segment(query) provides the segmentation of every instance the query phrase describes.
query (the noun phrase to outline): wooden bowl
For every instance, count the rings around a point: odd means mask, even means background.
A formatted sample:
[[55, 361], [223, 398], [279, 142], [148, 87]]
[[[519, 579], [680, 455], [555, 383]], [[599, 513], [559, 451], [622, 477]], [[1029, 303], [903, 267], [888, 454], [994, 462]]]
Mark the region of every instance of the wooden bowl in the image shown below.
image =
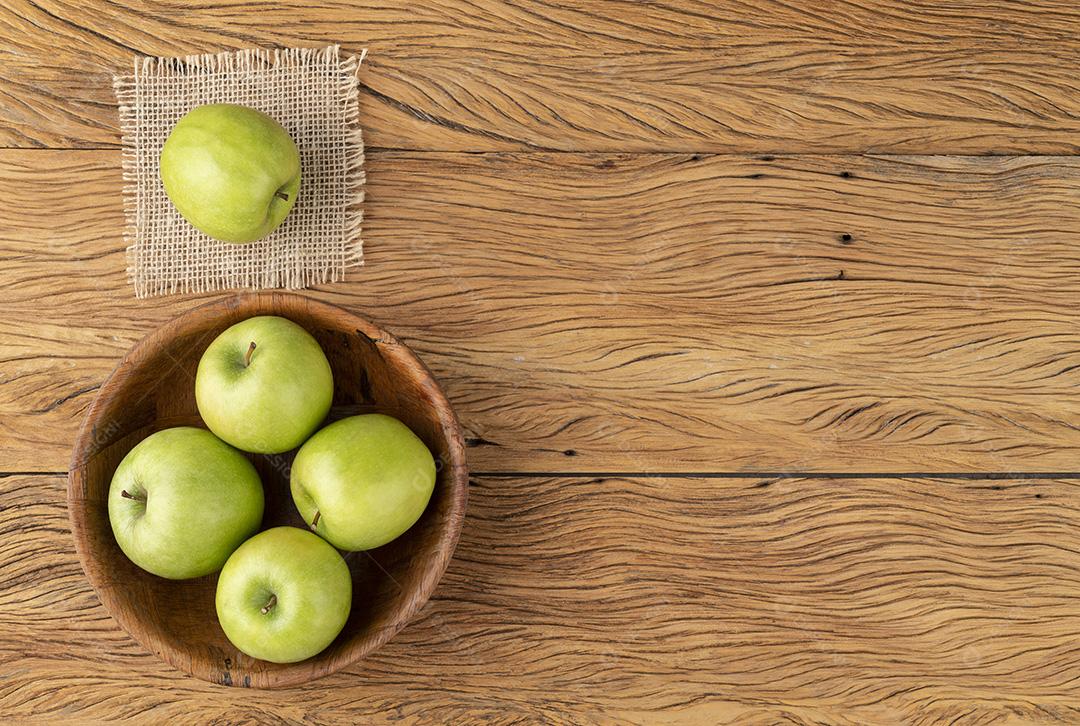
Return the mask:
[[[450, 561], [464, 516], [468, 483], [462, 436], [453, 411], [434, 377], [406, 346], [375, 325], [343, 309], [294, 294], [276, 292], [233, 296], [198, 307], [159, 328], [129, 351], [103, 385], [88, 412], [75, 445], [69, 475], [68, 496], [69, 514], [77, 552], [89, 580], [110, 613], [136, 640], [174, 666], [194, 676], [225, 685], [249, 687], [280, 687], [302, 683], [338, 670], [378, 648], [404, 626], [430, 596]], [[330, 419], [376, 410], [400, 418], [430, 447], [438, 466], [437, 486], [424, 515], [409, 531], [390, 544], [368, 552], [344, 553], [354, 579], [353, 609], [341, 634], [327, 649], [311, 659], [295, 664], [274, 664], [246, 656], [229, 643], [216, 619], [214, 602], [217, 575], [175, 582], [146, 573], [128, 560], [114, 540], [108, 519], [107, 494], [115, 468], [132, 447], [154, 431], [180, 425], [202, 425], [195, 402], [194, 377], [199, 359], [210, 342], [227, 327], [251, 316], [267, 314], [287, 317], [307, 329], [321, 344], [333, 369], [335, 389]], [[263, 528], [287, 524], [304, 527], [289, 494], [288, 475], [292, 453], [252, 457], [267, 491]]]

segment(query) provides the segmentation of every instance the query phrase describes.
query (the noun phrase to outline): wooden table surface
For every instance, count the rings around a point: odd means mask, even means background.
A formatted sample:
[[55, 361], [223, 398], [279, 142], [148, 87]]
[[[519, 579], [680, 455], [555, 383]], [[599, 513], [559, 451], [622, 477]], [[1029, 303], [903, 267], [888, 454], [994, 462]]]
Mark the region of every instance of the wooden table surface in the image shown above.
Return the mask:
[[[807, 724], [1080, 722], [1080, 488], [1080, 10], [1074, 1], [560, 0], [113, 2], [11, 0], [0, 9], [0, 712], [5, 721], [144, 722]], [[79, 421], [103, 379], [136, 339], [215, 294], [136, 300], [125, 278], [119, 135], [110, 74], [129, 69], [132, 57], [331, 42], [368, 54], [359, 82], [368, 153], [366, 266], [310, 294], [367, 315], [411, 344], [441, 379], [467, 434], [472, 478], [469, 513], [452, 567], [418, 618], [372, 658], [306, 687], [274, 692], [224, 688], [188, 678], [155, 659], [117, 627], [89, 587], [75, 558], [64, 502], [66, 465]]]

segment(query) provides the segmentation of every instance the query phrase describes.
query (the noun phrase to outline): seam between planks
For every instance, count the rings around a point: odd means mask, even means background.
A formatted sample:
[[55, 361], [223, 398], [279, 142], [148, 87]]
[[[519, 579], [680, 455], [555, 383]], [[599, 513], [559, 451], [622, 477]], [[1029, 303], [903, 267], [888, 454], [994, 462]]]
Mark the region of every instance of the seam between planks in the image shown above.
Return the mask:
[[[1039, 480], [1046, 479], [1069, 480], [1080, 480], [1080, 472], [812, 472], [732, 472], [698, 471], [639, 472], [631, 471], [469, 471], [469, 477], [508, 478], [542, 477], [547, 478], [632, 478], [645, 479], [668, 478], [755, 479], [769, 478], [778, 479], [862, 479], [885, 478], [922, 478], [964, 480]], [[68, 476], [68, 471], [0, 471], [0, 478], [19, 476]]]
[[[1068, 159], [1080, 158], [1080, 154], [1024, 152], [1018, 153], [900, 153], [877, 150], [838, 152], [790, 152], [781, 150], [765, 151], [703, 151], [690, 148], [679, 150], [664, 149], [655, 151], [598, 149], [550, 149], [542, 147], [526, 147], [519, 149], [488, 150], [436, 149], [423, 148], [367, 146], [364, 151], [369, 154], [390, 153], [490, 156], [505, 156], [594, 155], [640, 157], [649, 156], [675, 156], [692, 155], [703, 157], [758, 158], [764, 160], [773, 160], [763, 157], [806, 158], [855, 158], [872, 157], [897, 158], [1011, 159], [1022, 158]], [[0, 152], [36, 152], [59, 151], [82, 152], [115, 152], [123, 150], [118, 142], [116, 145], [72, 146], [0, 146]]]

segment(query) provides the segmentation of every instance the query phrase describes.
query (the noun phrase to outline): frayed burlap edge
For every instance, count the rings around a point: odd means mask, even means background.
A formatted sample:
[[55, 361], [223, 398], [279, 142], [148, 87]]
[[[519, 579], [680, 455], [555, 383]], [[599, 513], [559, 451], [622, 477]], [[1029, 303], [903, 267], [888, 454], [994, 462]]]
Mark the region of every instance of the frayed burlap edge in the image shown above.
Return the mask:
[[[277, 288], [294, 289], [343, 280], [348, 269], [364, 265], [362, 234], [365, 173], [365, 150], [359, 118], [358, 72], [367, 52], [366, 48], [357, 56], [340, 59], [340, 46], [336, 44], [323, 48], [250, 49], [180, 57], [135, 57], [132, 75], [114, 75], [113, 84], [118, 106], [121, 135], [123, 198], [125, 217], [124, 237], [127, 261], [126, 273], [138, 299], [156, 295], [242, 288]], [[346, 142], [345, 181], [349, 203], [345, 214], [346, 248], [344, 267], [319, 270], [287, 270], [283, 281], [276, 274], [270, 282], [253, 280], [251, 272], [205, 275], [195, 281], [182, 283], [137, 279], [134, 263], [134, 255], [140, 223], [138, 201], [137, 168], [137, 80], [145, 76], [172, 76], [204, 71], [215, 72], [243, 71], [266, 67], [279, 68], [295, 67], [312, 61], [337, 66], [341, 74], [340, 87], [345, 103]]]

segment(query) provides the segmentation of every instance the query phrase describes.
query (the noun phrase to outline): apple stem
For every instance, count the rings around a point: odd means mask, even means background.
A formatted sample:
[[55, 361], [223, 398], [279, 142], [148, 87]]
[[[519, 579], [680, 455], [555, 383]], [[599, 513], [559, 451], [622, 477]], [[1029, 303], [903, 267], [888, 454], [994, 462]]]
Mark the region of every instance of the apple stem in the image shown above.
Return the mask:
[[251, 357], [253, 353], [256, 348], [256, 344], [253, 340], [249, 346], [245, 355], [244, 362], [245, 367], [248, 367], [250, 364]]
[[269, 599], [266, 605], [261, 608], [260, 612], [265, 615], [276, 605], [277, 599], [276, 594], [271, 594]]
[[321, 516], [321, 511], [317, 510], [311, 523], [311, 527], [314, 531], [316, 529]]
[[122, 497], [142, 502], [146, 502], [146, 497], [144, 496], [135, 495], [131, 494], [125, 490], [121, 490], [121, 495]]
[[289, 196], [285, 193], [281, 191], [274, 192], [276, 197], [281, 199], [285, 201], [289, 201]]

